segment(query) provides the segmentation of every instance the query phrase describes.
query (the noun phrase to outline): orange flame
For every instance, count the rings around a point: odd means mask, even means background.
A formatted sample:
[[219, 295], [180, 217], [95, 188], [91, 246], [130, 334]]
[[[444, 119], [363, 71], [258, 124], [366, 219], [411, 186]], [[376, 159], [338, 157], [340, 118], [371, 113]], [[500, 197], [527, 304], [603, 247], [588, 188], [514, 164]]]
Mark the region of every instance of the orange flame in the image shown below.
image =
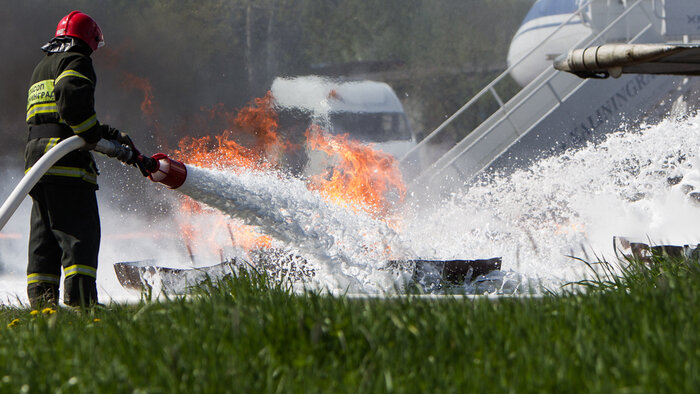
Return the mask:
[[190, 255], [209, 253], [222, 250], [222, 245], [230, 244], [233, 248], [241, 248], [247, 251], [271, 247], [272, 239], [268, 236], [259, 234], [251, 227], [230, 218], [218, 211], [212, 210], [206, 210], [197, 202], [187, 197], [183, 197], [180, 202], [180, 208], [178, 212], [178, 223], [185, 245]]
[[153, 98], [152, 87], [150, 83], [147, 79], [125, 72], [122, 83], [125, 88], [141, 90], [143, 94], [143, 100], [140, 107], [143, 114], [149, 118], [153, 117], [155, 112], [153, 104]]
[[284, 143], [277, 133], [278, 123], [277, 114], [273, 107], [273, 98], [270, 91], [262, 98], [258, 98], [252, 103], [235, 114], [223, 110], [223, 105], [217, 105], [207, 111], [210, 119], [221, 117], [225, 119], [229, 125], [230, 129], [215, 137], [207, 136], [198, 139], [189, 137], [184, 138], [178, 143], [179, 149], [175, 151], [175, 155], [191, 164], [206, 167], [236, 170], [242, 168], [254, 170], [268, 170], [278, 163], [284, 150], [288, 144]]
[[[360, 142], [350, 139], [347, 135], [333, 136], [312, 125], [305, 133], [307, 148], [326, 153], [333, 160], [333, 166], [324, 173], [309, 177], [307, 188], [317, 191], [331, 202], [364, 210], [376, 217], [385, 218], [392, 210], [396, 202], [403, 200], [406, 191], [396, 158]], [[203, 109], [210, 119], [222, 118], [230, 128], [218, 136], [197, 138], [186, 137], [181, 140], [173, 156], [189, 164], [207, 168], [238, 172], [243, 170], [266, 171], [278, 169], [280, 160], [286, 151], [297, 147], [282, 138], [278, 132], [278, 117], [274, 108], [272, 95], [270, 91], [263, 97], [255, 100], [237, 113], [225, 111], [222, 104], [209, 109]], [[225, 227], [228, 231], [231, 244], [248, 250], [270, 247], [273, 239], [257, 233], [251, 227], [240, 224], [221, 214], [217, 214], [220, 218], [216, 225], [194, 230], [186, 224], [181, 231], [193, 244], [195, 239], [213, 239], [217, 237], [214, 233]], [[215, 214], [198, 208], [199, 204], [189, 199], [183, 199], [181, 211], [187, 223], [194, 222], [187, 219], [187, 215]]]
[[222, 135], [213, 137], [209, 136], [198, 138], [185, 137], [179, 143], [179, 149], [174, 152], [173, 156], [190, 164], [201, 167], [208, 168], [226, 169], [236, 171], [243, 169], [247, 169], [260, 171], [272, 168], [271, 164], [263, 159], [259, 153], [240, 145], [231, 139], [232, 131], [224, 131]]
[[390, 196], [393, 192], [399, 201], [403, 200], [406, 191], [396, 159], [391, 155], [380, 151], [376, 151], [372, 147], [350, 139], [347, 135], [332, 136], [316, 126], [312, 126], [306, 133], [307, 143], [310, 148], [322, 151], [338, 160], [336, 165], [323, 174], [312, 177], [309, 188], [318, 191], [331, 200], [341, 204], [361, 207], [371, 214], [382, 217], [386, 216], [392, 210], [394, 202]]
[[19, 239], [21, 238], [21, 234], [11, 233], [0, 233], [0, 239]]
[[248, 251], [256, 249], [268, 249], [272, 247], [272, 238], [266, 235], [262, 235], [256, 232], [253, 227], [242, 224], [237, 225], [232, 225], [232, 221], [228, 221], [227, 226], [232, 243], [235, 248], [236, 246]]
[[265, 155], [274, 155], [276, 160], [286, 145], [281, 141], [277, 132], [278, 126], [278, 117], [276, 112], [273, 107], [273, 97], [270, 90], [263, 98], [255, 98], [254, 104], [244, 108], [239, 112], [234, 121], [234, 125], [238, 131], [256, 137], [251, 148]]
[[143, 94], [143, 99], [140, 106], [143, 116], [147, 119], [154, 131], [154, 134], [158, 143], [163, 146], [167, 146], [167, 140], [161, 130], [155, 116], [156, 108], [154, 101], [154, 96], [152, 92], [152, 87], [148, 79], [125, 72], [124, 71], [122, 85], [127, 88], [141, 90]]
[[[252, 104], [235, 114], [224, 111], [221, 104], [208, 111], [210, 118], [223, 117], [234, 131], [226, 130], [219, 136], [207, 136], [200, 138], [185, 137], [178, 144], [179, 148], [172, 155], [195, 166], [239, 172], [243, 170], [266, 171], [274, 168], [270, 160], [278, 160], [285, 145], [277, 135], [277, 115], [273, 108], [271, 92], [266, 97], [255, 99]], [[236, 222], [218, 213], [220, 219], [214, 229], [201, 230], [193, 234], [188, 227], [182, 228], [183, 235], [192, 243], [204, 233], [210, 233], [205, 237], [210, 240], [216, 237], [215, 233], [221, 223], [225, 223], [232, 245], [247, 250], [270, 247], [272, 242], [270, 237], [258, 234], [253, 228]], [[197, 202], [183, 196], [181, 214], [186, 216], [203, 213]], [[246, 140], [253, 148], [244, 147], [233, 139], [234, 135], [240, 139]]]

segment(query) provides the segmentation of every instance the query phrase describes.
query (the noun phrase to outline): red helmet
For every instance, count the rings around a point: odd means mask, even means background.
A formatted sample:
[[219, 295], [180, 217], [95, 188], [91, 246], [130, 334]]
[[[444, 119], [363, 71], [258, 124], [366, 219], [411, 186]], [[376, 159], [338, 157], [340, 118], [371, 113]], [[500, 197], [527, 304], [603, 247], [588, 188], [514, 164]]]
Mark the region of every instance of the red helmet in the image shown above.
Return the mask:
[[79, 11], [73, 11], [61, 19], [57, 26], [55, 37], [68, 36], [79, 38], [89, 45], [93, 51], [104, 45], [104, 41], [101, 29], [93, 19], [86, 14]]

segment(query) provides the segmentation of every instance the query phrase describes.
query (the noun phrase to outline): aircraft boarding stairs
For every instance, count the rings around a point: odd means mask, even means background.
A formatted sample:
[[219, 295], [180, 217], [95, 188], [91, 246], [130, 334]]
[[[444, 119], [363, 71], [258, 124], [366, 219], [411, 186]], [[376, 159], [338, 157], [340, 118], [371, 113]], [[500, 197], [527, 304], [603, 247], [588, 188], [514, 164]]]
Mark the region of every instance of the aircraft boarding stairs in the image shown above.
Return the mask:
[[[650, 111], [648, 103], [659, 100], [659, 89], [677, 89], [683, 82], [683, 77], [624, 75], [620, 78], [604, 80], [584, 79], [548, 67], [539, 76], [508, 99], [497, 93], [514, 84], [509, 77], [510, 72], [528, 57], [524, 56], [495, 79], [402, 158], [401, 165], [408, 183], [409, 193], [445, 196], [464, 188], [482, 171], [507, 170], [524, 166], [537, 158], [556, 153], [592, 140], [618, 126], [626, 118], [616, 112], [625, 112], [627, 116], [642, 116]], [[547, 41], [575, 17], [583, 15], [583, 22], [590, 26], [593, 33], [573, 45], [571, 49], [603, 44], [610, 41], [633, 43], [666, 42], [667, 38], [661, 33], [664, 26], [664, 2], [649, 0], [625, 1], [614, 0], [616, 7], [610, 6], [610, 0], [592, 0], [587, 2], [539, 46], [547, 45]], [[467, 134], [456, 125], [459, 119], [482, 109], [482, 102], [495, 99], [498, 109]], [[636, 102], [647, 104], [645, 108], [635, 110]]]

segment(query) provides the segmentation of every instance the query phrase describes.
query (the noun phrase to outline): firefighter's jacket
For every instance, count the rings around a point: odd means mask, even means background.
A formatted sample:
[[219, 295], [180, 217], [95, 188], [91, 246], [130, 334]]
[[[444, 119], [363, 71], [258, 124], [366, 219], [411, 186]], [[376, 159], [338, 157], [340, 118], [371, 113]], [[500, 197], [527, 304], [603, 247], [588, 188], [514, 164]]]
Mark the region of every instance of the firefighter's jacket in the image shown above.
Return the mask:
[[[48, 52], [34, 69], [28, 93], [26, 121], [29, 127], [29, 136], [25, 151], [25, 173], [35, 164], [43, 154], [62, 140], [76, 134], [92, 144], [101, 138], [101, 128], [97, 119], [94, 107], [94, 97], [96, 78], [90, 55], [92, 51], [83, 42], [66, 48], [61, 52]], [[96, 189], [98, 172], [92, 154], [88, 151], [74, 151], [63, 157], [41, 178], [40, 182], [60, 183]]]

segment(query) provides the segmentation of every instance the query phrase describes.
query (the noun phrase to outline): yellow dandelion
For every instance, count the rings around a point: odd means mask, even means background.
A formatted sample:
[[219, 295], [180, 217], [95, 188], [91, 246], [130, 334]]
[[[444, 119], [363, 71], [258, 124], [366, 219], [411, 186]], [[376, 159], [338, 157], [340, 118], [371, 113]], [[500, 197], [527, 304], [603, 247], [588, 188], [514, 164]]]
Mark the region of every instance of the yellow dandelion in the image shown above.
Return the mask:
[[21, 319], [17, 318], [13, 320], [7, 325], [8, 328], [12, 328], [19, 324], [20, 320]]
[[97, 323], [101, 321], [101, 319], [99, 318], [95, 318], [94, 317], [93, 322]]
[[35, 315], [39, 314], [39, 311], [37, 310], [32, 310], [30, 313], [30, 315], [34, 316]]
[[42, 314], [52, 314], [56, 313], [56, 310], [51, 308], [52, 307], [47, 307], [42, 310]]

